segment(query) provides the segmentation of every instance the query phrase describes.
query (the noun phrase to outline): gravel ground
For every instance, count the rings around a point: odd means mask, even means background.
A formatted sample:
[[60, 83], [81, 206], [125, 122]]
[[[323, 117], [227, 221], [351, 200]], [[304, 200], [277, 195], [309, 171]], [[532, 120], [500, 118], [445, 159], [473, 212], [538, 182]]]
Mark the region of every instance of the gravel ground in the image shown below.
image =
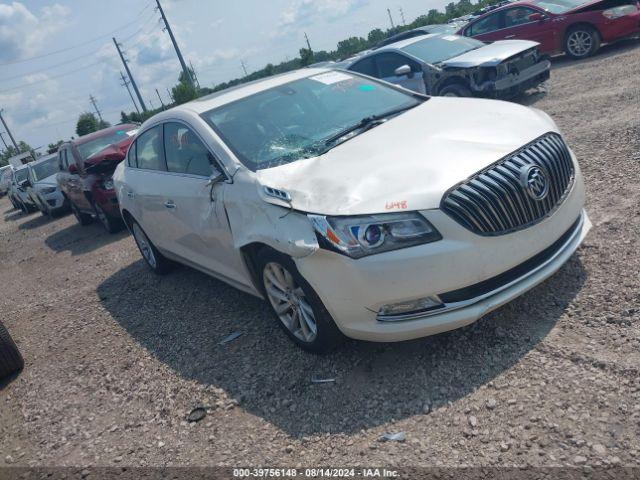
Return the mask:
[[[98, 226], [80, 227], [71, 215], [54, 221], [35, 214], [27, 217], [11, 210], [7, 198], [0, 200], [1, 317], [25, 356], [26, 368], [18, 377], [0, 386], [0, 465], [49, 466], [117, 465], [337, 466], [582, 465], [640, 465], [640, 311], [639, 307], [640, 169], [640, 42], [632, 41], [605, 48], [595, 58], [579, 62], [556, 59], [547, 92], [521, 99], [546, 111], [557, 121], [580, 160], [588, 191], [588, 209], [595, 226], [582, 247], [556, 275], [534, 290], [465, 329], [402, 344], [348, 343], [333, 355], [315, 356], [298, 351], [280, 331], [261, 301], [185, 267], [166, 277], [153, 276], [143, 263], [131, 237], [125, 234], [107, 235]], [[201, 403], [212, 407], [205, 419], [192, 425], [185, 421], [185, 414]], [[378, 442], [381, 433], [405, 431], [405, 442]], [[244, 334], [226, 346], [218, 343], [235, 330]], [[336, 378], [333, 384], [311, 384], [313, 376]]]

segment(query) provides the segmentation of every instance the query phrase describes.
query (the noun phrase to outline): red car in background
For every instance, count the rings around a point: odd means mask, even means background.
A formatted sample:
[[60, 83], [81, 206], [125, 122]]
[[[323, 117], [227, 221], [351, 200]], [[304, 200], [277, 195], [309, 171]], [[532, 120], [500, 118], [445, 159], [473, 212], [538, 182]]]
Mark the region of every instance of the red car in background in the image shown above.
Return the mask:
[[89, 225], [96, 217], [109, 233], [114, 233], [123, 227], [118, 201], [113, 186], [112, 175], [117, 165], [125, 158], [128, 148], [133, 140], [138, 128], [138, 124], [122, 124], [89, 134], [65, 143], [60, 147], [58, 155], [60, 171], [57, 175], [57, 182], [63, 194], [68, 200], [72, 211], [81, 225]]
[[539, 49], [541, 53], [555, 54], [564, 52], [574, 58], [584, 58], [594, 54], [599, 48], [602, 42], [611, 42], [640, 33], [640, 3], [636, 0], [603, 0], [585, 3], [584, 0], [521, 0], [495, 9], [481, 16], [476, 18], [459, 30], [458, 34], [486, 41], [509, 39], [533, 40], [540, 43]]

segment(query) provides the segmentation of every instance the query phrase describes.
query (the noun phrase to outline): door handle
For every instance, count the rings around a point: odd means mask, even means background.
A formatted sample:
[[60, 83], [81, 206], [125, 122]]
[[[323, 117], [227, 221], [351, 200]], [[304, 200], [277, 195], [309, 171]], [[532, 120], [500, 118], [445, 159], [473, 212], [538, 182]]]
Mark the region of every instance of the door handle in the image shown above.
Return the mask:
[[130, 190], [127, 194], [127, 195], [130, 199], [134, 199], [135, 197], [135, 193], [131, 191]]
[[164, 203], [164, 206], [169, 209], [174, 209], [176, 208], [176, 204], [173, 201], [169, 200]]

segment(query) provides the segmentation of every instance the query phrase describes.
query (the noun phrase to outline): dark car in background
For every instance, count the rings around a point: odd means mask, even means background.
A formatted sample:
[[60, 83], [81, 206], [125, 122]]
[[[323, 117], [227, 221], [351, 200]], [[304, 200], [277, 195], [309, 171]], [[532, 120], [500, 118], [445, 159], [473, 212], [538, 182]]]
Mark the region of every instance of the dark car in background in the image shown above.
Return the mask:
[[488, 44], [477, 40], [449, 34], [430, 34], [405, 40], [370, 51], [339, 63], [335, 67], [375, 77], [417, 92], [429, 95], [467, 97], [472, 96], [492, 98], [511, 98], [549, 79], [550, 61], [540, 55], [535, 42], [516, 40], [495, 42]]
[[58, 158], [60, 171], [57, 176], [57, 181], [75, 216], [81, 225], [89, 225], [96, 217], [109, 233], [114, 233], [123, 227], [117, 198], [113, 186], [112, 175], [118, 163], [125, 158], [127, 150], [137, 132], [138, 124], [119, 124], [81, 137], [63, 144], [59, 149]]
[[459, 30], [458, 34], [484, 41], [493, 41], [505, 39], [519, 39], [540, 42], [540, 51], [545, 54], [565, 53], [574, 58], [584, 58], [594, 54], [603, 42], [609, 43], [627, 37], [640, 34], [640, 4], [635, 0], [604, 0], [588, 2], [581, 0], [525, 0], [511, 3], [491, 11], [473, 20]]
[[455, 33], [464, 23], [462, 25], [457, 23], [450, 23], [446, 24], [433, 24], [424, 26], [398, 33], [381, 41], [372, 48], [377, 49], [400, 41], [409, 39], [434, 33]]

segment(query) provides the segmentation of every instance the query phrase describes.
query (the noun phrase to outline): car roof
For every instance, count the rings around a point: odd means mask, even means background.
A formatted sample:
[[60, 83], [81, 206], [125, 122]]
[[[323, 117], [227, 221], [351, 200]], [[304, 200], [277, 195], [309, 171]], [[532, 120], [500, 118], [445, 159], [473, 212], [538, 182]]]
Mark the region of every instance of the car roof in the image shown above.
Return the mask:
[[69, 142], [75, 145], [81, 145], [85, 143], [111, 134], [120, 130], [127, 129], [134, 129], [139, 127], [139, 124], [128, 123], [126, 124], [120, 124], [116, 125], [94, 132], [88, 134], [80, 137]]
[[272, 88], [297, 80], [332, 71], [335, 69], [329, 68], [306, 68], [280, 74], [246, 83], [204, 96], [173, 108], [164, 112], [179, 111], [186, 111], [193, 112], [200, 114], [215, 108]]

